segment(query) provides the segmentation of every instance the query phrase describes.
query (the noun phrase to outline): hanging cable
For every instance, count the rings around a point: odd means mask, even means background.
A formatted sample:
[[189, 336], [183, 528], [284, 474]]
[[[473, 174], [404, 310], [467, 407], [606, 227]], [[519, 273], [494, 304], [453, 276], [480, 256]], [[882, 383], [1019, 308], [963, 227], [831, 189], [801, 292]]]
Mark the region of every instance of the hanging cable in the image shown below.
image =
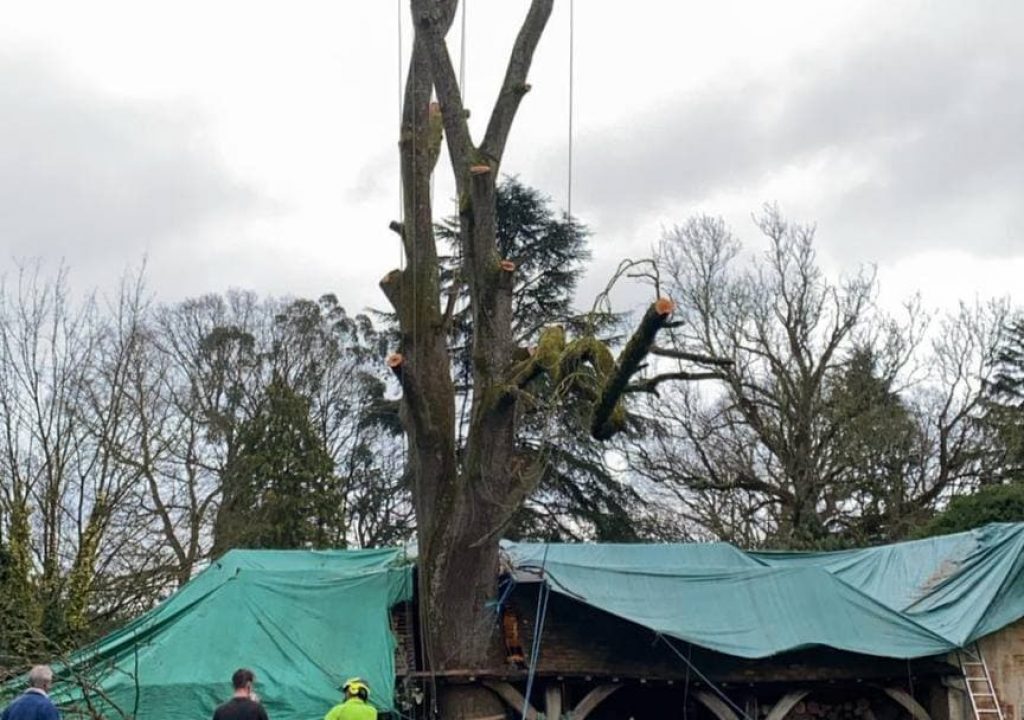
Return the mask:
[[[397, 34], [398, 41], [397, 46], [397, 105], [400, 135], [402, 131], [403, 115], [403, 72], [404, 68], [403, 57], [402, 0], [396, 0]], [[400, 222], [404, 223], [404, 196], [402, 170], [400, 157], [398, 184], [398, 214]], [[404, 269], [405, 258], [404, 239], [400, 237], [399, 250], [399, 270]]]
[[543, 627], [545, 621], [550, 590], [546, 576], [546, 562], [550, 546], [546, 542], [540, 570], [541, 583], [538, 592], [537, 610], [531, 647], [530, 660], [521, 719], [526, 720], [530, 705], [530, 697], [532, 693], [536, 670], [539, 658]]
[[657, 637], [665, 642], [665, 643], [677, 656], [685, 662], [689, 670], [691, 670], [710, 688], [744, 720], [755, 720], [748, 715], [746, 711], [733, 702], [718, 686], [705, 675], [700, 670], [689, 658], [680, 651], [675, 646], [665, 634], [658, 633]]
[[575, 0], [570, 0], [569, 7], [569, 67], [568, 90], [568, 153], [567, 186], [567, 213], [570, 224], [572, 221], [573, 170], [574, 154], [574, 93], [575, 33], [574, 29], [575, 23]]

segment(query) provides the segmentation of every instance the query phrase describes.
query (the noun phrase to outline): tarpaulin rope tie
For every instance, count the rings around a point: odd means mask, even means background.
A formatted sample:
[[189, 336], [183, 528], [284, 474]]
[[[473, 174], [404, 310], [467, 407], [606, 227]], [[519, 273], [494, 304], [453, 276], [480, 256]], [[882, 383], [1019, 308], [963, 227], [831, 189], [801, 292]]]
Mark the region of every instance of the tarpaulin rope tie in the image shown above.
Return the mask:
[[683, 654], [677, 649], [666, 635], [658, 632], [657, 637], [665, 642], [668, 647], [681, 659], [686, 663], [689, 668], [741, 717], [745, 720], [754, 720], [742, 709], [737, 705], [712, 681], [705, 675], [700, 670], [687, 656]]

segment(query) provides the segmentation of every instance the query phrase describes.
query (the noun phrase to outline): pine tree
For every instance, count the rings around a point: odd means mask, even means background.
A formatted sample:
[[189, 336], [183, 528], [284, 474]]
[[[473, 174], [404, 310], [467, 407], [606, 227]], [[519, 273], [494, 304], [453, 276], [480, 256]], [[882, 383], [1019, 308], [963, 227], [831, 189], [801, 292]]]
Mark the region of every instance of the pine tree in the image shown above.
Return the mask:
[[[521, 420], [519, 450], [543, 459], [544, 470], [535, 492], [515, 514], [505, 535], [511, 539], [630, 541], [639, 539], [637, 516], [643, 503], [636, 491], [613, 476], [604, 459], [604, 447], [590, 436], [587, 424], [589, 408], [569, 399], [555, 409], [557, 416], [526, 407]], [[495, 198], [497, 250], [500, 256], [516, 263], [512, 292], [512, 324], [516, 342], [524, 346], [537, 345], [541, 328], [559, 324], [575, 332], [590, 322], [597, 322], [597, 331], [609, 334], [615, 330], [617, 316], [576, 314], [573, 305], [577, 287], [591, 254], [588, 247], [589, 229], [575, 218], [556, 212], [548, 196], [510, 176], [497, 186]], [[458, 274], [460, 268], [458, 218], [452, 218], [437, 228], [438, 237], [446, 242], [452, 254], [441, 264], [445, 291], [455, 295], [460, 309], [453, 314], [451, 336], [453, 372], [458, 387], [461, 425], [467, 421], [473, 374], [470, 352], [473, 330], [467, 291]], [[551, 395], [554, 388], [546, 387], [540, 392]]]
[[1001, 471], [994, 480], [1024, 482], [1024, 317], [1019, 317], [1008, 325], [1005, 337], [994, 358], [995, 372], [987, 389], [987, 399], [983, 422], [992, 434], [992, 441], [1001, 458]]
[[288, 548], [323, 547], [329, 543], [342, 506], [334, 476], [332, 461], [310, 419], [308, 401], [294, 390], [278, 375], [268, 385], [253, 417], [240, 425], [238, 432], [238, 452], [224, 468], [222, 498], [215, 525], [214, 556], [232, 548]]

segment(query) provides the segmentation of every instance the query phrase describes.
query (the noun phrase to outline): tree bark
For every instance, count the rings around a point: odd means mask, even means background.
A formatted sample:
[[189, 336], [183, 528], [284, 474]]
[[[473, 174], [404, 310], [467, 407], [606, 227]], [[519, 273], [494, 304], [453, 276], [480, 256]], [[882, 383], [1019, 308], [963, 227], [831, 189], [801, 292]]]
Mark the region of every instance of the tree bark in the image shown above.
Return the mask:
[[[404, 218], [391, 227], [402, 236], [408, 267], [389, 273], [380, 284], [398, 316], [400, 330], [399, 361], [393, 365], [403, 390], [401, 413], [407, 436], [419, 541], [419, 598], [427, 664], [432, 670], [495, 667], [502, 663], [491, 603], [495, 596], [498, 567], [498, 539], [507, 519], [529, 488], [508, 474], [514, 458], [515, 405], [501, 391], [514, 349], [511, 328], [512, 272], [501, 266], [495, 243], [495, 186], [502, 153], [522, 94], [532, 55], [551, 10], [552, 0], [534, 0], [515, 45], [504, 83], [481, 149], [472, 143], [454, 71], [444, 39], [455, 15], [457, 0], [411, 0], [415, 35], [404, 100], [400, 138]], [[474, 318], [474, 366], [473, 419], [461, 464], [456, 457], [455, 390], [451, 378], [445, 318], [440, 305], [438, 265], [429, 182], [440, 151], [439, 129], [442, 123], [460, 200], [460, 240]], [[499, 700], [485, 688], [466, 687], [443, 691], [440, 700], [443, 718], [475, 717], [502, 712]], [[436, 89], [438, 104], [430, 103]]]
[[[410, 0], [415, 34], [403, 105], [400, 145], [404, 218], [389, 225], [402, 239], [408, 266], [388, 273], [380, 284], [398, 316], [400, 343], [388, 363], [404, 390], [400, 411], [407, 436], [418, 536], [418, 595], [427, 667], [433, 671], [500, 668], [504, 661], [497, 619], [491, 605], [497, 596], [498, 541], [513, 514], [535, 487], [541, 473], [516, 450], [516, 418], [521, 388], [540, 372], [559, 373], [555, 354], [527, 368], [514, 340], [512, 310], [515, 264], [499, 257], [496, 241], [496, 184], [507, 140], [522, 98], [531, 88], [526, 82], [533, 55], [552, 10], [553, 0], [533, 0], [513, 47], [504, 79], [480, 145], [474, 145], [445, 38], [455, 16], [458, 0]], [[456, 453], [455, 398], [448, 341], [449, 308], [441, 309], [439, 269], [429, 182], [439, 156], [442, 126], [459, 198], [460, 273], [468, 288], [473, 322], [472, 369], [472, 414], [463, 452]], [[574, 361], [600, 365], [603, 386], [595, 404], [595, 434], [605, 439], [621, 429], [621, 399], [671, 310], [671, 301], [656, 302], [616, 364], [605, 346], [592, 337], [566, 347], [563, 332], [556, 343], [562, 363], [575, 352]], [[442, 687], [440, 706], [444, 718], [476, 718], [503, 713], [499, 697], [482, 686]]]

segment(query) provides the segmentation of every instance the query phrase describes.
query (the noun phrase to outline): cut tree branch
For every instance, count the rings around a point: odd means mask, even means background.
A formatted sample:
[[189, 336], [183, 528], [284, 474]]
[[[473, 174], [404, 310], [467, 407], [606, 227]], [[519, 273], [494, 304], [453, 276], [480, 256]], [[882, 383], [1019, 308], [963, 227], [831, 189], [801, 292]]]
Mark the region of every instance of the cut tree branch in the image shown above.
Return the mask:
[[500, 163], [516, 112], [523, 96], [530, 88], [526, 81], [532, 58], [551, 12], [554, 0], [533, 0], [526, 19], [518, 35], [510, 57], [502, 87], [491, 115], [481, 148], [482, 153], [496, 163]]
[[613, 370], [605, 381], [593, 413], [591, 428], [591, 435], [600, 441], [609, 439], [625, 427], [625, 411], [621, 403], [622, 397], [631, 379], [638, 371], [653, 344], [658, 331], [664, 327], [674, 308], [674, 304], [669, 298], [661, 298], [649, 307], [637, 328], [621, 352]]

